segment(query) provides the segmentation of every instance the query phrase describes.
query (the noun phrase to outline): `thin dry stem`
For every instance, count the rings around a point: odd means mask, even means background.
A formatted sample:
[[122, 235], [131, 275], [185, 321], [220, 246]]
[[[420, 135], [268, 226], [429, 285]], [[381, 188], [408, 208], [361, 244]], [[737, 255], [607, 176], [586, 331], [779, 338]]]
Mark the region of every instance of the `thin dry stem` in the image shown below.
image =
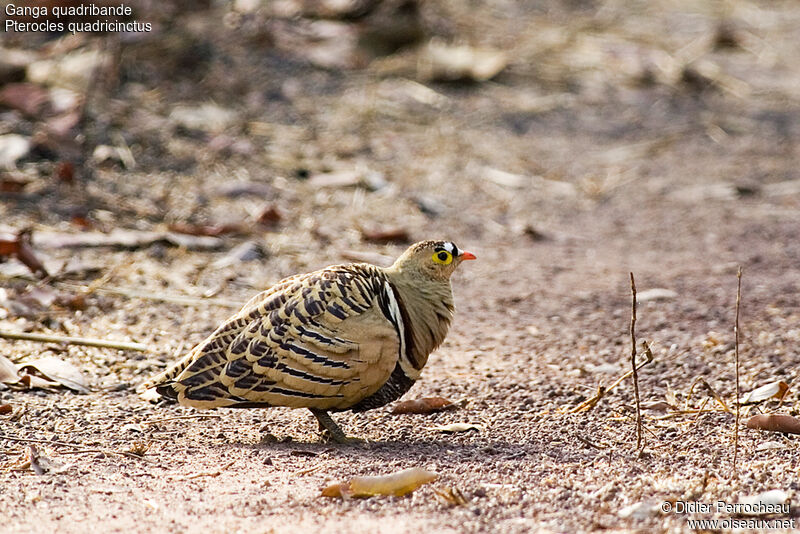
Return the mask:
[[73, 443], [51, 440], [42, 439], [34, 438], [24, 438], [10, 435], [0, 434], [0, 439], [18, 442], [27, 443], [37, 443], [50, 445], [57, 446], [65, 446], [69, 447], [80, 448], [85, 447], [85, 445]]
[[730, 413], [730, 409], [721, 397], [702, 376], [697, 376], [693, 380], [686, 398], [685, 406], [688, 408], [688, 404], [694, 393], [695, 386], [700, 383], [722, 408], [726, 412]]
[[[610, 386], [606, 387], [601, 384], [598, 387], [597, 393], [592, 397], [582, 402], [582, 403], [565, 413], [578, 413], [583, 411], [587, 411], [595, 407], [601, 399], [623, 381], [632, 375], [633, 371], [629, 370], [615, 380]], [[646, 341], [642, 342], [644, 352], [647, 359], [638, 365], [637, 370], [652, 362], [654, 358], [652, 351]]]
[[207, 476], [210, 477], [214, 477], [218, 476], [231, 467], [237, 460], [234, 460], [221, 467], [217, 469], [208, 471], [202, 471], [194, 473], [187, 475], [171, 477], [168, 479], [175, 481], [189, 480]]
[[220, 418], [223, 416], [216, 414], [197, 414], [195, 415], [190, 415], [176, 416], [159, 419], [141, 422], [140, 424], [147, 425], [156, 424], [160, 423], [173, 421], [177, 420], [194, 419]]
[[122, 350], [147, 351], [149, 347], [140, 343], [116, 341], [53, 335], [54, 334], [19, 333], [4, 331], [0, 331], [0, 338], [25, 340], [43, 342], [62, 343], [74, 345], [81, 345]]
[[642, 418], [640, 400], [636, 359], [637, 355], [635, 331], [636, 315], [636, 290], [634, 274], [630, 271], [630, 283], [632, 298], [632, 309], [630, 326], [631, 352], [630, 360], [634, 386], [634, 391], [636, 411], [636, 419], [637, 449], [641, 448], [642, 444]]
[[91, 453], [118, 456], [122, 456], [143, 461], [150, 463], [154, 463], [153, 461], [138, 454], [128, 451], [117, 451], [109, 449], [99, 448], [91, 448], [87, 449], [81, 449], [69, 451], [64, 451], [59, 453], [64, 455], [71, 454], [89, 454]]
[[741, 283], [742, 269], [740, 265], [737, 271], [737, 292], [734, 331], [735, 337], [735, 405], [734, 442], [733, 464], [732, 468], [734, 477], [736, 476], [737, 470], [738, 440], [738, 432], [740, 413], [740, 406], [739, 399], [740, 395], [739, 366], [739, 323], [741, 292]]
[[591, 447], [598, 449], [603, 449], [607, 448], [606, 446], [597, 444], [590, 441], [590, 440], [579, 435], [575, 435], [575, 436], [578, 440]]
[[135, 454], [128, 451], [116, 451], [108, 449], [94, 448], [88, 449], [82, 444], [34, 438], [24, 438], [10, 435], [0, 434], [0, 439], [5, 440], [23, 443], [35, 443], [63, 447], [70, 447], [76, 450], [71, 451], [61, 452], [59, 454], [104, 453], [102, 454], [124, 456], [152, 463], [152, 461], [140, 455]]

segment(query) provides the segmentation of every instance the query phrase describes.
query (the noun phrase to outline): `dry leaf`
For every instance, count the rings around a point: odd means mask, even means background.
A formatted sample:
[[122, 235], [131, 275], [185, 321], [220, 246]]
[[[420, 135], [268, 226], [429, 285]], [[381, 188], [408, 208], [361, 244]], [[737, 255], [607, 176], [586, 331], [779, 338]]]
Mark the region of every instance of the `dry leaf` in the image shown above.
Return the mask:
[[31, 361], [27, 361], [22, 363], [19, 368], [21, 372], [29, 369], [37, 371], [46, 378], [54, 381], [74, 391], [85, 393], [89, 392], [88, 385], [80, 370], [72, 364], [53, 356], [48, 356]]
[[9, 414], [13, 412], [13, 407], [9, 404], [0, 404], [0, 415], [4, 415]]
[[762, 414], [751, 417], [746, 424], [747, 428], [786, 433], [800, 434], [800, 419], [784, 414]]
[[776, 381], [760, 387], [748, 393], [740, 402], [741, 404], [758, 403], [771, 398], [775, 398], [779, 399], [783, 398], [786, 392], [789, 388], [788, 384], [782, 381]]
[[450, 433], [462, 432], [474, 430], [479, 432], [483, 427], [479, 425], [470, 423], [452, 423], [454, 424], [445, 425], [436, 427], [433, 429], [441, 432]]
[[0, 383], [9, 384], [13, 384], [19, 382], [20, 378], [19, 374], [18, 374], [16, 365], [10, 360], [4, 356], [0, 354]]
[[367, 497], [378, 495], [385, 495], [402, 496], [412, 492], [421, 486], [436, 479], [439, 474], [420, 468], [410, 468], [390, 475], [358, 477], [352, 478], [349, 483], [334, 484], [325, 488], [322, 492], [322, 496], [328, 497], [351, 498]]
[[336, 498], [343, 498], [345, 495], [350, 498], [349, 489], [349, 483], [341, 483], [337, 484], [333, 484], [328, 486], [321, 491], [321, 496], [325, 497]]
[[427, 414], [448, 409], [454, 407], [453, 403], [447, 399], [440, 397], [428, 397], [417, 399], [404, 401], [399, 403], [394, 406], [391, 412], [393, 414]]
[[58, 383], [39, 376], [28, 374], [22, 374], [18, 383], [23, 385], [28, 389], [56, 389], [59, 385]]
[[19, 375], [19, 382], [16, 383], [25, 386], [25, 389], [55, 389], [59, 387], [59, 383], [40, 376], [24, 373]]
[[14, 256], [22, 263], [28, 267], [30, 271], [42, 278], [47, 277], [48, 273], [42, 263], [36, 257], [33, 252], [31, 245], [31, 230], [25, 229], [12, 236], [5, 234], [0, 234], [0, 263], [7, 256]]

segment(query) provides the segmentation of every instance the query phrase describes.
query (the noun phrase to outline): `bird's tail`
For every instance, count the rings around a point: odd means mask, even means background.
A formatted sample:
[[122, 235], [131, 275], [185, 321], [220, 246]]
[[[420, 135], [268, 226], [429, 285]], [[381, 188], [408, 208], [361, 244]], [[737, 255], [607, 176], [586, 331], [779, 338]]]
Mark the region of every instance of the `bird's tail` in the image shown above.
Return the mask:
[[173, 386], [177, 377], [191, 364], [194, 359], [194, 350], [183, 358], [165, 370], [142, 383], [136, 388], [136, 392], [141, 394], [151, 389], [155, 388], [156, 392], [165, 397], [177, 400], [178, 392]]
[[150, 398], [146, 391], [154, 389], [160, 396], [178, 401], [182, 405], [203, 409], [234, 405], [245, 401], [245, 399], [229, 395], [227, 388], [219, 380], [220, 371], [227, 361], [219, 350], [204, 353], [205, 345], [201, 344], [172, 366], [138, 386], [135, 390], [144, 398]]

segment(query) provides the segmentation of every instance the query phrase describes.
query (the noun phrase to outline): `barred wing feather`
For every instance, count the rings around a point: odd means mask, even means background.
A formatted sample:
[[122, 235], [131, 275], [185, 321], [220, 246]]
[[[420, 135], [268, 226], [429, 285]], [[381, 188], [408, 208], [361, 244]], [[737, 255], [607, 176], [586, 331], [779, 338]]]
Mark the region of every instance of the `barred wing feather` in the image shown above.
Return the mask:
[[392, 306], [392, 290], [380, 269], [371, 265], [359, 264], [333, 267], [284, 280], [255, 297], [174, 367], [155, 379], [159, 392], [175, 395], [182, 404], [203, 408], [223, 406], [283, 406], [325, 409], [345, 409], [372, 395], [386, 382], [396, 365], [404, 341], [399, 310]]

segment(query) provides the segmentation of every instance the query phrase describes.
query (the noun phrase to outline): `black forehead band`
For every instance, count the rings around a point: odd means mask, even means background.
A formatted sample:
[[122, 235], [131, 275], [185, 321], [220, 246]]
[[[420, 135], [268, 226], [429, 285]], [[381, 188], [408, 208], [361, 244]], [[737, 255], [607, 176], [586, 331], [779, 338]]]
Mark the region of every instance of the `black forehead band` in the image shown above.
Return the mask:
[[[441, 244], [437, 244], [435, 248], [435, 252], [450, 252], [445, 248], [445, 244], [443, 241]], [[460, 251], [457, 246], [453, 243], [451, 241], [450, 245], [453, 247], [452, 254], [453, 256], [457, 256], [460, 255]]]

